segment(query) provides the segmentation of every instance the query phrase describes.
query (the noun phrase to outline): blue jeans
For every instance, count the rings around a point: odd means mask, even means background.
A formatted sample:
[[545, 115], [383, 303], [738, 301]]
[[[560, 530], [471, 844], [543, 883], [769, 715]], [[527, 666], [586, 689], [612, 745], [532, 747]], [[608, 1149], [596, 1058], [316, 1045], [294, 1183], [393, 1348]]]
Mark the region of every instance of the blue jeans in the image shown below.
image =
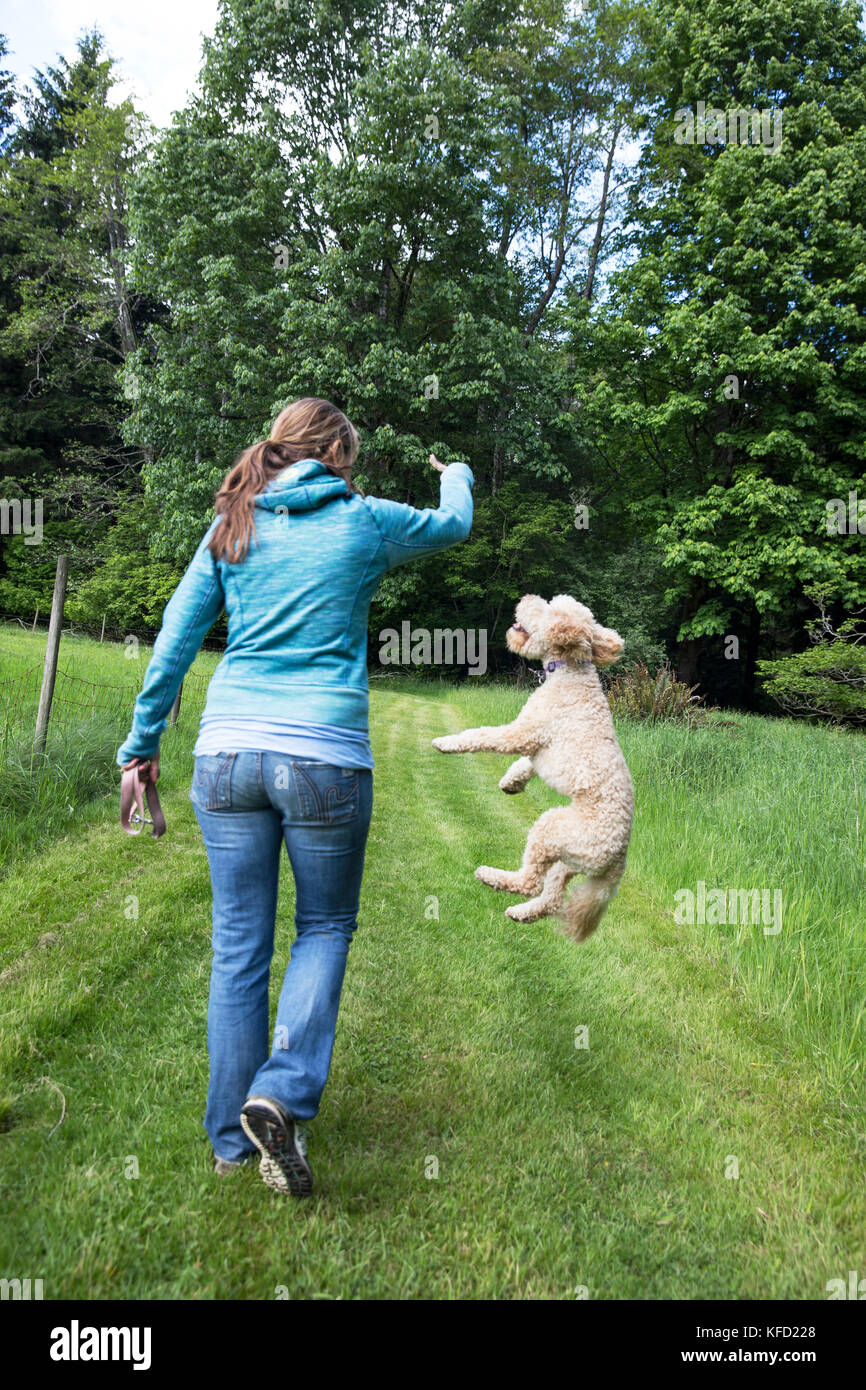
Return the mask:
[[[239, 751], [197, 757], [190, 796], [208, 853], [213, 900], [213, 956], [208, 1015], [209, 1089], [204, 1124], [217, 1157], [237, 1161], [255, 1151], [240, 1126], [240, 1110], [250, 1094], [269, 1097], [300, 1121], [315, 1116], [329, 1071], [347, 955], [356, 926], [365, 851], [372, 806], [372, 771], [348, 769], [265, 751]], [[269, 975], [273, 952], [281, 846], [285, 841], [296, 885], [295, 936], [279, 999], [273, 1045], [269, 1047]]]

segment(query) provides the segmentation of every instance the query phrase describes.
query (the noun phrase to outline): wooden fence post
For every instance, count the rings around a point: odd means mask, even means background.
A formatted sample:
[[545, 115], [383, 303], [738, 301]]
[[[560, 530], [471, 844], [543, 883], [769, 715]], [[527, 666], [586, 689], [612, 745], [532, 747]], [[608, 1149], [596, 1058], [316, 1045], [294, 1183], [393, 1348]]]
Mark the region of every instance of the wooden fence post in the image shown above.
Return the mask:
[[38, 620], [39, 610], [39, 606], [37, 605], [32, 627], [32, 630], [35, 631], [36, 625]]
[[100, 643], [102, 643], [104, 638], [104, 634], [106, 622], [106, 615], [103, 615], [102, 626], [100, 639]]
[[69, 555], [58, 555], [41, 690], [37, 715], [34, 748], [35, 753], [44, 753], [49, 719], [54, 691], [69, 563]]
[[171, 709], [168, 722], [170, 726], [175, 726], [178, 718], [183, 690], [183, 682], [171, 707]]

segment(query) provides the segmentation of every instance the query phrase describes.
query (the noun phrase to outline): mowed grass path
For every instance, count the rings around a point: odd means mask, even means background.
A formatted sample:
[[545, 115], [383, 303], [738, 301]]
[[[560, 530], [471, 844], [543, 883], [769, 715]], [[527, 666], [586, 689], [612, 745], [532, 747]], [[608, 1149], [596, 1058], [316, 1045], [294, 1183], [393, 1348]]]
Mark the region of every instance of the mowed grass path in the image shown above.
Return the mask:
[[[499, 720], [521, 697], [469, 688], [375, 685], [372, 700], [375, 802], [359, 928], [351, 954], [329, 1087], [309, 1133], [317, 1194], [305, 1203], [282, 1200], [260, 1183], [255, 1169], [215, 1179], [201, 1122], [207, 1080], [206, 1019], [210, 906], [206, 859], [187, 794], [192, 761], [189, 729], [168, 732], [161, 786], [170, 832], [160, 841], [128, 839], [117, 826], [115, 799], [90, 804], [61, 838], [0, 881], [3, 1109], [1, 1275], [44, 1279], [46, 1298], [273, 1299], [279, 1289], [293, 1298], [575, 1298], [584, 1287], [591, 1299], [826, 1298], [825, 1281], [866, 1267], [860, 1075], [848, 1075], [835, 1036], [823, 1061], [798, 1014], [788, 1017], [765, 960], [771, 947], [795, 948], [751, 929], [754, 943], [728, 949], [717, 930], [676, 925], [666, 872], [675, 882], [695, 886], [679, 863], [712, 815], [698, 806], [687, 776], [668, 776], [666, 752], [688, 737], [679, 730], [639, 730], [623, 737], [638, 789], [638, 824], [624, 885], [597, 934], [581, 948], [559, 936], [550, 924], [516, 925], [502, 915], [509, 901], [472, 877], [480, 862], [516, 866], [528, 827], [557, 798], [534, 782], [522, 797], [505, 797], [495, 785], [508, 760], [488, 755], [442, 757], [429, 746], [435, 734]], [[291, 941], [292, 879], [285, 863], [271, 995], [275, 998]], [[788, 1012], [807, 997], [811, 972], [794, 962]], [[793, 738], [831, 740], [829, 757], [843, 769], [850, 761], [849, 739], [837, 758], [834, 736], [798, 728]], [[710, 740], [753, 738], [749, 730], [703, 735]], [[731, 827], [719, 826], [718, 863]]]

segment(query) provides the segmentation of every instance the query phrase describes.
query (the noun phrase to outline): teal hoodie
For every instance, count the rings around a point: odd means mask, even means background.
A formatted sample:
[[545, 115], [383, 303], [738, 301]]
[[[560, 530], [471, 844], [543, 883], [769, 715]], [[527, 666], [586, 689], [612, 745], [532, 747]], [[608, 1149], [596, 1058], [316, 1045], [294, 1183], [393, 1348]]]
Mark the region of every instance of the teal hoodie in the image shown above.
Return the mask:
[[135, 707], [132, 730], [116, 755], [119, 763], [156, 754], [172, 704], [204, 638], [224, 608], [228, 615], [228, 645], [208, 687], [205, 715], [258, 716], [368, 730], [367, 630], [369, 603], [387, 570], [434, 553], [468, 538], [472, 520], [472, 472], [466, 463], [451, 463], [441, 475], [440, 508], [419, 509], [387, 499], [348, 494], [345, 483], [317, 460], [307, 459], [284, 469], [255, 500], [255, 534], [244, 562], [216, 561], [207, 545], [219, 518], [214, 519], [168, 604]]

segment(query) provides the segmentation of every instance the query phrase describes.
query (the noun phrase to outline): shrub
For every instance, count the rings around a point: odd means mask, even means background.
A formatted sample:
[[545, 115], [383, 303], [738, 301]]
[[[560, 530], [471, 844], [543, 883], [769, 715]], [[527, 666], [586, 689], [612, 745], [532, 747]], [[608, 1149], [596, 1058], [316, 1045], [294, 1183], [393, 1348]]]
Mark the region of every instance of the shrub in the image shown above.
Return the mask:
[[789, 714], [830, 720], [835, 723], [866, 725], [866, 648], [841, 636], [835, 640], [821, 643], [801, 653], [776, 660], [766, 660], [758, 663], [758, 671], [767, 692]]
[[675, 671], [667, 663], [660, 667], [654, 677], [642, 662], [637, 662], [610, 680], [607, 691], [612, 713], [634, 719], [655, 722], [661, 721], [694, 722], [702, 720], [710, 707], [704, 705], [705, 697], [697, 694], [697, 686], [690, 686], [678, 679]]
[[758, 673], [767, 692], [790, 715], [823, 719], [853, 725], [866, 725], [866, 626], [861, 612], [837, 624], [828, 613], [829, 595], [819, 588], [806, 592], [818, 608], [818, 614], [806, 625], [812, 648], [790, 656], [757, 663]]

